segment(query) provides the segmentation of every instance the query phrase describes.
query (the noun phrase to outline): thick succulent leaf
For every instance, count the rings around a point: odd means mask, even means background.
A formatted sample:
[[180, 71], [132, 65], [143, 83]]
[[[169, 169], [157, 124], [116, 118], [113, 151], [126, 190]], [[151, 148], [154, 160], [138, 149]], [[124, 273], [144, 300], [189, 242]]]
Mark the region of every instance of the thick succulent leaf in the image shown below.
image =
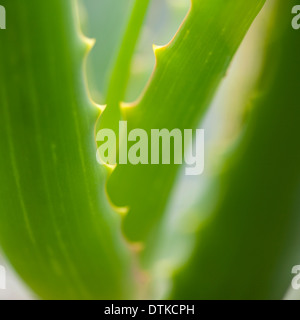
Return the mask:
[[[265, 1], [261, 0], [255, 0], [247, 3], [241, 0], [193, 0], [190, 12], [176, 36], [167, 46], [155, 49], [157, 64], [149, 84], [139, 101], [122, 109], [124, 119], [128, 121], [128, 131], [137, 128], [141, 128], [147, 131], [149, 137], [151, 129], [195, 129], [201, 117], [205, 112], [220, 82], [226, 73], [227, 68], [249, 27]], [[151, 234], [161, 219], [178, 171], [178, 165], [129, 165], [118, 165], [108, 182], [108, 191], [113, 203], [121, 207], [128, 207], [129, 211], [124, 220], [124, 230], [128, 238], [132, 241], [144, 241], [151, 238]], [[110, 113], [109, 105], [104, 113]], [[115, 118], [115, 124], [120, 119]]]
[[114, 299], [131, 297], [133, 286], [130, 258], [120, 234], [119, 218], [112, 210], [105, 199], [104, 183], [106, 176], [96, 161], [96, 148], [94, 134], [94, 127], [99, 111], [91, 102], [87, 96], [82, 69], [84, 56], [88, 52], [89, 45], [78, 32], [74, 9], [75, 0], [62, 0], [42, 1], [2, 0], [7, 12], [7, 30], [1, 30], [0, 37], [1, 44], [0, 57], [0, 143], [1, 157], [0, 174], [2, 181], [0, 185], [0, 237], [1, 245], [14, 268], [39, 296], [45, 298], [110, 298]]
[[[300, 209], [299, 205], [300, 175], [299, 125], [300, 115], [299, 101], [296, 96], [300, 86], [300, 66], [299, 62], [300, 50], [299, 33], [291, 28], [291, 9], [298, 1], [285, 1], [277, 0], [276, 17], [272, 25], [273, 36], [269, 39], [265, 62], [255, 95], [257, 99], [252, 102], [252, 110], [246, 130], [240, 142], [226, 163], [220, 182], [220, 193], [214, 197], [214, 209], [208, 213], [209, 217], [199, 230], [195, 248], [191, 258], [175, 277], [175, 286], [171, 297], [178, 299], [281, 299], [289, 286], [292, 277], [291, 272], [292, 266], [299, 263], [299, 233]], [[203, 208], [200, 204], [198, 211], [203, 215]]]

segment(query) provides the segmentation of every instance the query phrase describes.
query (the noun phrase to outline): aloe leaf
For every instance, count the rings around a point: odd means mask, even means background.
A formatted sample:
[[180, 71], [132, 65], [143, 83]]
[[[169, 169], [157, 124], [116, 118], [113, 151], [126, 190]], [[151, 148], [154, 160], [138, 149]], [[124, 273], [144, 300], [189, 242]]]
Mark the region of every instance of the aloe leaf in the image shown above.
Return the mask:
[[[149, 137], [151, 129], [195, 129], [204, 114], [238, 47], [252, 22], [262, 7], [265, 1], [257, 0], [246, 3], [240, 0], [193, 0], [190, 12], [173, 40], [166, 46], [155, 49], [156, 66], [151, 79], [147, 87], [139, 100], [129, 106], [122, 105], [122, 118], [128, 121], [128, 130], [139, 128], [146, 130]], [[113, 203], [121, 207], [128, 207], [129, 211], [124, 219], [123, 228], [127, 237], [132, 241], [153, 241], [155, 236], [154, 230], [161, 220], [173, 185], [178, 171], [178, 165], [118, 165], [108, 181], [107, 189]], [[109, 104], [106, 111], [109, 115]], [[115, 123], [113, 127], [117, 131]]]
[[130, 75], [130, 70], [132, 59], [140, 34], [149, 6], [151, 0], [145, 0], [141, 1], [137, 0], [134, 3], [131, 14], [128, 21], [127, 27], [124, 33], [112, 72], [110, 78], [105, 103], [106, 101], [106, 109], [101, 116], [97, 124], [97, 129], [106, 128], [112, 128], [117, 133], [119, 124], [118, 121], [122, 119], [120, 108], [120, 103], [124, 98]]
[[[282, 299], [292, 279], [292, 266], [299, 263], [299, 227], [300, 215], [299, 206], [300, 174], [299, 127], [300, 112], [299, 103], [296, 97], [300, 84], [299, 78], [300, 70], [299, 60], [300, 50], [299, 33], [291, 28], [291, 8], [298, 3], [294, 1], [276, 1], [276, 15], [272, 19], [272, 35], [268, 41], [264, 65], [254, 96], [258, 97], [252, 102], [252, 109], [244, 134], [224, 167], [220, 180], [220, 192], [214, 196], [214, 209], [206, 214], [210, 216], [201, 226], [197, 234], [196, 244], [191, 257], [181, 269], [176, 272], [174, 289], [171, 298], [179, 299]], [[200, 203], [198, 209], [199, 215], [203, 208]]]
[[[119, 56], [120, 47], [120, 43], [127, 24], [128, 18], [130, 16], [133, 4], [133, 0], [79, 0], [79, 12], [81, 17], [82, 29], [85, 35], [96, 40], [96, 42], [87, 60], [87, 73], [88, 87], [93, 99], [98, 102], [104, 104], [108, 88], [112, 70], [114, 67], [116, 56]], [[142, 3], [145, 1], [138, 1]]]
[[90, 47], [90, 43], [79, 34], [75, 10], [75, 2], [71, 0], [63, 0], [42, 1], [2, 0], [7, 12], [7, 29], [0, 33], [1, 44], [0, 57], [0, 143], [1, 157], [0, 174], [2, 181], [0, 188], [0, 239], [1, 245], [13, 266], [21, 276], [40, 297], [54, 299], [116, 299], [132, 297], [135, 282], [131, 270], [131, 256], [120, 234], [120, 219], [112, 209], [105, 198], [104, 185], [107, 173], [100, 168], [95, 159], [96, 149], [94, 134], [94, 127], [99, 111], [89, 98], [86, 91], [83, 70], [83, 60]]

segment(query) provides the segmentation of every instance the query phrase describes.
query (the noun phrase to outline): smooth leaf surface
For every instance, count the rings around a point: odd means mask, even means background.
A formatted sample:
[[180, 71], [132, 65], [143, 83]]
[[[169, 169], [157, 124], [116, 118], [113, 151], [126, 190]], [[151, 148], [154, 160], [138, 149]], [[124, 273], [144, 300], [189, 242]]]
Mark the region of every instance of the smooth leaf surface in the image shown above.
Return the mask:
[[[298, 3], [294, 1], [276, 1], [276, 15], [272, 20], [272, 35], [268, 42], [263, 70], [254, 95], [258, 97], [252, 102], [251, 115], [245, 131], [237, 146], [229, 158], [220, 177], [220, 190], [218, 194], [214, 193], [214, 209], [207, 213], [209, 217], [201, 226], [197, 234], [197, 240], [192, 256], [183, 268], [176, 273], [174, 290], [170, 298], [179, 299], [282, 299], [292, 280], [291, 270], [293, 265], [299, 264], [299, 233], [300, 209], [299, 205], [300, 171], [299, 130], [300, 110], [297, 95], [300, 84], [299, 76], [300, 72], [299, 58], [300, 54], [299, 33], [291, 28], [291, 8]], [[203, 215], [201, 203], [198, 208], [199, 215]]]
[[[206, 110], [232, 59], [244, 36], [255, 17], [262, 7], [265, 1], [257, 0], [246, 3], [240, 0], [201, 0], [193, 0], [190, 12], [176, 36], [167, 46], [155, 50], [157, 64], [148, 86], [139, 101], [130, 106], [122, 107], [123, 119], [128, 120], [128, 130], [139, 128], [146, 130], [149, 137], [151, 129], [195, 129]], [[156, 237], [155, 229], [159, 223], [165, 210], [178, 170], [178, 165], [128, 165], [118, 165], [108, 182], [108, 192], [114, 204], [121, 207], [128, 207], [129, 211], [124, 220], [123, 228], [127, 237], [132, 241], [147, 241], [153, 243]], [[103, 114], [110, 112], [109, 105]], [[116, 116], [115, 123], [120, 119]]]
[[0, 171], [2, 182], [0, 186], [0, 237], [1, 245], [10, 261], [20, 275], [40, 297], [54, 299], [116, 299], [132, 297], [135, 282], [132, 275], [130, 254], [120, 234], [119, 218], [111, 209], [104, 194], [105, 171], [100, 168], [96, 161], [96, 147], [94, 135], [94, 127], [99, 111], [91, 102], [86, 93], [83, 72], [83, 59], [90, 45], [80, 36], [74, 7], [76, 2], [69, 0], [40, 1], [2, 0], [7, 12], [8, 27], [0, 35], [1, 46], [0, 55], [0, 150], [1, 154]]

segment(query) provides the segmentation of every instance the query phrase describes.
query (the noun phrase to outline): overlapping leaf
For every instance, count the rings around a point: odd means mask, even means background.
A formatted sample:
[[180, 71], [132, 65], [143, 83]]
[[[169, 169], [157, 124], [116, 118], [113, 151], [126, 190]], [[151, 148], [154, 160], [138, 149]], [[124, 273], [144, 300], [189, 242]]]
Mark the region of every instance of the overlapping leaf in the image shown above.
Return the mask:
[[[205, 1], [193, 0], [190, 12], [176, 36], [167, 46], [155, 50], [157, 64], [149, 84], [139, 101], [128, 107], [122, 109], [124, 119], [128, 121], [128, 131], [137, 128], [141, 128], [147, 131], [149, 138], [151, 129], [165, 129], [171, 130], [175, 128], [183, 129], [195, 129], [206, 110], [236, 51], [253, 20], [266, 1], [256, 0], [249, 3], [238, 0], [215, 0]], [[124, 220], [124, 230], [128, 238], [132, 241], [148, 241], [153, 242], [156, 236], [154, 230], [160, 222], [169, 198], [170, 192], [174, 184], [178, 170], [178, 165], [128, 165], [118, 165], [108, 182], [108, 192], [113, 202], [120, 207], [129, 207], [129, 211]], [[109, 105], [104, 113], [110, 113]], [[120, 119], [115, 118], [115, 123]]]
[[[207, 213], [209, 217], [201, 226], [197, 234], [197, 240], [192, 256], [175, 277], [175, 287], [171, 297], [178, 299], [282, 299], [291, 282], [291, 270], [293, 265], [299, 264], [299, 229], [300, 212], [299, 201], [300, 173], [299, 128], [300, 112], [299, 103], [295, 96], [299, 89], [300, 83], [299, 79], [300, 67], [299, 63], [300, 49], [299, 35], [291, 26], [291, 9], [298, 1], [279, 1], [276, 5], [276, 16], [272, 24], [272, 35], [269, 40], [262, 73], [256, 89], [257, 99], [252, 102], [252, 110], [247, 128], [240, 142], [228, 160], [220, 177], [220, 188], [217, 194], [215, 189], [213, 210]], [[199, 215], [203, 208], [201, 203], [198, 208]]]

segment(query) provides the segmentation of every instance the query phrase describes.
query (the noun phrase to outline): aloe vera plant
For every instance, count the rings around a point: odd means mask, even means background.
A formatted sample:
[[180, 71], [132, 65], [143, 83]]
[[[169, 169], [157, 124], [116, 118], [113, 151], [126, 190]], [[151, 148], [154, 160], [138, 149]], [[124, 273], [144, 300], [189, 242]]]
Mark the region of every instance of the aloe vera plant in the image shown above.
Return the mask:
[[[88, 53], [94, 43], [80, 32], [76, 2], [71, 0], [38, 1], [2, 0], [7, 13], [7, 30], [0, 33], [0, 128], [1, 172], [0, 195], [0, 242], [5, 254], [17, 272], [41, 299], [109, 299], [158, 298], [154, 295], [153, 267], [159, 262], [157, 253], [164, 240], [165, 214], [181, 166], [173, 164], [167, 165], [118, 164], [113, 169], [102, 166], [96, 161], [96, 133], [102, 128], [112, 129], [118, 135], [119, 120], [127, 120], [128, 130], [139, 128], [148, 133], [153, 129], [196, 129], [203, 117], [238, 48], [255, 18], [265, 4], [265, 0], [253, 0], [248, 3], [241, 0], [192, 0], [189, 12], [175, 36], [166, 46], [154, 48], [156, 63], [151, 79], [138, 100], [129, 104], [123, 103], [130, 76], [132, 58], [151, 0], [136, 0], [133, 7], [108, 84], [105, 106], [96, 105], [89, 96], [84, 65]], [[296, 73], [289, 77], [297, 63], [299, 52], [295, 30], [290, 28], [290, 3], [278, 2], [274, 15], [278, 32], [271, 32], [259, 89], [259, 98], [253, 101], [253, 111], [242, 139], [226, 164], [219, 194], [214, 189], [216, 204], [206, 220], [193, 234], [194, 244], [190, 246], [191, 254], [174, 273], [170, 272], [171, 284], [165, 298], [282, 298], [289, 284], [289, 265], [297, 256], [293, 251], [287, 258], [292, 239], [296, 233], [292, 228], [297, 218], [296, 198], [299, 185], [299, 152], [295, 150], [299, 112], [293, 94], [299, 84]], [[118, 136], [119, 153], [124, 146], [124, 138], [121, 132]], [[281, 123], [290, 126], [276, 138]], [[247, 275], [246, 281], [240, 281], [245, 271]], [[202, 211], [201, 202], [197, 206], [196, 211]], [[274, 46], [278, 54], [270, 54]], [[292, 108], [286, 113], [286, 105]]]
[[299, 211], [299, 189], [300, 181], [299, 170], [300, 152], [293, 147], [298, 143], [300, 110], [294, 95], [299, 85], [299, 66], [298, 59], [300, 53], [299, 36], [291, 27], [290, 9], [298, 2], [277, 2], [275, 8], [275, 16], [270, 27], [275, 31], [268, 40], [262, 71], [255, 90], [257, 96], [252, 101], [252, 111], [247, 122], [247, 126], [238, 145], [230, 155], [222, 172], [219, 192], [216, 196], [214, 205], [207, 220], [198, 231], [195, 250], [186, 266], [176, 276], [174, 298], [184, 298], [196, 296], [200, 298], [269, 299], [282, 299], [291, 280], [290, 269], [299, 260], [297, 242]]

